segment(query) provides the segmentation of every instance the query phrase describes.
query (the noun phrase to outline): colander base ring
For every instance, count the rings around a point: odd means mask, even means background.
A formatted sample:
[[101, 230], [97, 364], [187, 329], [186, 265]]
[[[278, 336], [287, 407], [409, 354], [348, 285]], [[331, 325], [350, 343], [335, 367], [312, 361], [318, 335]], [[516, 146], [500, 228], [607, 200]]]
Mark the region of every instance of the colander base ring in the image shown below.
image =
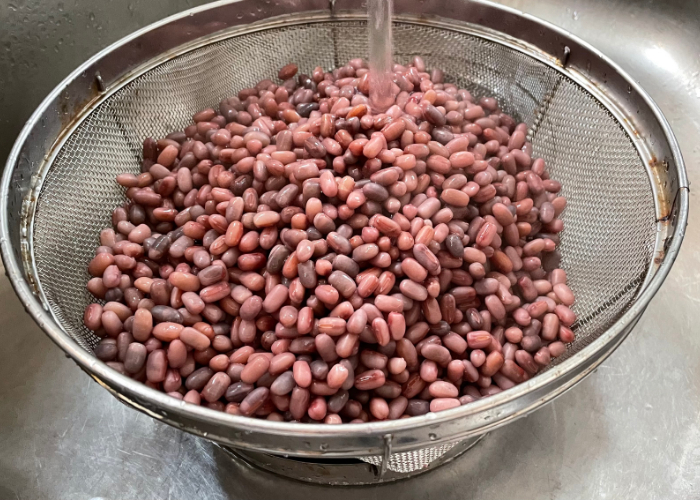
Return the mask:
[[307, 483], [337, 486], [359, 486], [383, 484], [412, 478], [432, 471], [460, 457], [479, 443], [487, 434], [462, 440], [438, 458], [427, 463], [423, 466], [406, 472], [401, 472], [389, 469], [382, 471], [381, 467], [360, 459], [316, 459], [297, 457], [287, 457], [232, 448], [222, 445], [217, 445], [233, 460], [241, 461], [250, 466], [280, 476]]

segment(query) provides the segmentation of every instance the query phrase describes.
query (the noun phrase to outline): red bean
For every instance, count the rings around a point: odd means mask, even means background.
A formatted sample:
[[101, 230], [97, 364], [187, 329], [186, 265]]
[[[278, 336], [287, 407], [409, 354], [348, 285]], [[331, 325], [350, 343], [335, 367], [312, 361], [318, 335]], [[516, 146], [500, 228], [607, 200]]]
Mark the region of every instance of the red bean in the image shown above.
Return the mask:
[[206, 349], [210, 346], [211, 342], [209, 338], [205, 335], [194, 328], [187, 327], [182, 329], [180, 333], [179, 340], [188, 346], [198, 351], [202, 351]]
[[305, 361], [296, 361], [293, 366], [293, 371], [294, 379], [299, 386], [305, 388], [310, 386], [312, 378], [310, 369], [308, 363]]
[[574, 296], [569, 287], [564, 283], [558, 283], [553, 286], [553, 290], [556, 295], [558, 300], [562, 302], [566, 306], [571, 306], [574, 302]]
[[167, 357], [165, 351], [161, 349], [156, 349], [149, 354], [146, 365], [146, 377], [149, 382], [155, 383], [162, 382], [165, 380], [167, 369]]
[[337, 303], [339, 299], [339, 295], [338, 291], [333, 287], [329, 285], [320, 285], [315, 288], [314, 293], [319, 300], [328, 305], [333, 305]]
[[390, 413], [389, 405], [385, 399], [381, 398], [372, 398], [369, 403], [370, 412], [375, 419], [380, 420], [384, 420], [388, 418]]
[[558, 304], [555, 309], [555, 313], [558, 317], [562, 325], [566, 327], [570, 327], [576, 320], [576, 316], [566, 305]]
[[487, 376], [492, 376], [499, 371], [502, 366], [504, 362], [504, 358], [502, 354], [497, 351], [493, 351], [487, 356], [485, 361], [481, 369], [482, 375]]
[[180, 335], [184, 328], [181, 324], [170, 322], [163, 322], [165, 323], [160, 323], [154, 327], [152, 332], [154, 337], [164, 342], [169, 342], [174, 340], [180, 338]]
[[434, 361], [440, 365], [446, 367], [451, 360], [451, 356], [447, 348], [439, 345], [433, 344], [427, 344], [421, 349], [420, 354], [424, 356], [427, 359]]
[[475, 331], [467, 333], [467, 341], [470, 349], [482, 349], [490, 346], [492, 342], [492, 337], [490, 333], [486, 331]]
[[110, 253], [98, 253], [91, 261], [88, 266], [88, 272], [93, 276], [98, 276], [100, 277], [104, 274], [105, 270], [115, 262], [115, 256]]
[[355, 387], [359, 390], [370, 390], [375, 389], [382, 386], [385, 382], [385, 378], [384, 373], [380, 370], [369, 370], [361, 374], [356, 376], [355, 381]]
[[516, 383], [520, 383], [524, 381], [526, 377], [524, 370], [517, 365], [514, 361], [510, 360], [505, 360], [500, 372], [512, 381]]
[[219, 282], [219, 283], [212, 285], [202, 289], [199, 293], [201, 299], [206, 303], [212, 303], [222, 299], [230, 294], [230, 285], [225, 282]]
[[468, 344], [466, 340], [454, 332], [451, 332], [443, 337], [442, 341], [445, 346], [451, 351], [457, 354], [462, 354], [467, 350]]
[[459, 391], [457, 387], [449, 382], [443, 381], [436, 381], [429, 385], [429, 392], [432, 397], [437, 398], [455, 398], [459, 395]]
[[341, 318], [328, 317], [330, 318], [321, 318], [318, 323], [318, 328], [319, 332], [324, 333], [330, 336], [339, 336], [345, 333], [347, 324], [346, 321]]
[[377, 342], [380, 346], [384, 346], [388, 345], [391, 340], [391, 336], [387, 322], [382, 318], [376, 318], [372, 321], [371, 328], [372, 332]]
[[338, 357], [336, 350], [336, 345], [332, 338], [328, 334], [322, 333], [315, 337], [315, 344], [316, 350], [321, 357], [324, 361], [329, 362], [335, 361]]
[[270, 394], [269, 389], [265, 387], [258, 387], [249, 393], [240, 404], [239, 408], [240, 414], [248, 416], [254, 414], [265, 402], [269, 398]]
[[514, 358], [518, 365], [530, 375], [536, 374], [539, 368], [534, 361], [533, 357], [530, 353], [525, 350], [516, 350], [514, 356]]
[[289, 352], [285, 352], [277, 355], [273, 357], [270, 361], [269, 366], [269, 370], [270, 374], [274, 375], [278, 375], [284, 372], [292, 367], [296, 359], [295, 355]]
[[496, 295], [489, 295], [483, 300], [488, 310], [495, 319], [499, 321], [504, 319], [506, 316], [506, 312], [505, 308], [503, 304]]
[[253, 384], [267, 371], [270, 365], [270, 361], [267, 357], [259, 356], [249, 361], [241, 373], [241, 381], [246, 383]]
[[347, 331], [354, 334], [360, 334], [363, 330], [367, 324], [367, 315], [365, 311], [360, 309], [354, 312], [347, 321], [346, 326]]
[[126, 352], [124, 362], [124, 368], [127, 373], [135, 374], [141, 371], [145, 364], [148, 353], [146, 347], [138, 342], [130, 344]]
[[212, 403], [220, 399], [224, 394], [231, 383], [230, 377], [226, 373], [220, 372], [214, 375], [207, 383], [201, 393], [201, 396], [210, 403]]
[[548, 345], [551, 357], [555, 358], [561, 356], [566, 350], [566, 346], [561, 342], [556, 341], [558, 342], [553, 342]]
[[299, 420], [306, 414], [310, 404], [311, 397], [310, 392], [306, 389], [301, 387], [297, 387], [293, 389], [291, 397], [289, 410], [294, 419]]
[[406, 322], [405, 318], [401, 313], [395, 312], [391, 312], [388, 314], [388, 318], [387, 322], [392, 340], [396, 341], [400, 339], [405, 335], [406, 329]]
[[346, 333], [340, 337], [336, 343], [336, 352], [340, 358], [347, 358], [351, 356], [358, 343], [359, 336], [350, 333]]
[[398, 298], [392, 296], [384, 295], [380, 295], [375, 298], [374, 305], [381, 311], [386, 313], [393, 312], [402, 312], [404, 309], [404, 304], [402, 300]]
[[455, 398], [435, 398], [430, 403], [430, 412], [437, 412], [457, 407], [461, 405], [460, 400]]
[[330, 388], [340, 388], [345, 382], [348, 377], [349, 373], [348, 369], [344, 366], [340, 364], [335, 364], [330, 370], [327, 376], [327, 382]]

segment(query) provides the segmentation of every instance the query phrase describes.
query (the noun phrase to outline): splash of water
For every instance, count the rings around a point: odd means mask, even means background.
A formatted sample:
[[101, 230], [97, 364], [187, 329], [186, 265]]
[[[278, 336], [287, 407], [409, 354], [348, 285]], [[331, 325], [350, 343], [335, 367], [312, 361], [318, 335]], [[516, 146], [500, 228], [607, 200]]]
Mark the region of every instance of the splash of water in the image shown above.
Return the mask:
[[393, 0], [368, 0], [369, 61], [370, 73], [369, 81], [370, 97], [370, 104], [374, 112], [382, 112], [387, 110], [394, 102], [392, 75], [392, 28], [391, 21]]

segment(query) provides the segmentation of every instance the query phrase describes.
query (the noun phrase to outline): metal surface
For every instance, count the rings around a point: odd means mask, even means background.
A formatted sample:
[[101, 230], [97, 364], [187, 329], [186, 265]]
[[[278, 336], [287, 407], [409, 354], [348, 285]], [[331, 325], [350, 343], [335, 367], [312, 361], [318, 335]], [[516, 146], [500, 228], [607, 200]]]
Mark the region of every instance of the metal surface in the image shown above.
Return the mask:
[[[700, 295], [700, 276], [696, 264], [700, 236], [695, 223], [699, 216], [697, 203], [691, 205], [691, 225], [676, 266], [633, 334], [594, 375], [544, 409], [495, 432], [464, 457], [427, 476], [383, 487], [381, 493], [412, 498], [438, 497], [449, 498], [589, 498], [629, 496], [635, 498], [696, 498], [700, 471], [696, 450], [700, 445], [698, 376], [700, 372], [700, 345], [693, 331], [693, 311]], [[13, 498], [270, 498], [285, 490], [288, 498], [319, 498], [329, 490], [292, 483], [231, 463], [208, 443], [160, 424], [117, 403], [62, 356], [24, 313], [5, 280], [0, 289], [2, 296], [0, 386], [0, 498]], [[642, 1], [609, 3], [541, 2], [520, 6], [585, 38], [618, 62], [642, 84], [657, 101], [675, 129], [688, 164], [691, 181], [699, 179], [697, 142], [700, 93], [695, 82], [700, 65], [693, 47], [698, 43], [700, 5]], [[332, 492], [338, 498], [353, 498], [367, 493], [348, 488]]]
[[[579, 295], [580, 335], [570, 357], [538, 377], [502, 394], [453, 410], [405, 420], [338, 427], [293, 424], [246, 419], [184, 404], [117, 374], [79, 347], [54, 321], [78, 341], [84, 337], [78, 324], [86, 294], [79, 283], [90, 241], [83, 239], [66, 246], [74, 230], [86, 237], [107, 221], [108, 213], [86, 203], [88, 198], [110, 201], [106, 177], [135, 165], [131, 152], [144, 134], [159, 134], [182, 123], [191, 112], [270, 72], [291, 58], [309, 68], [307, 44], [325, 41], [313, 54], [325, 64], [362, 54], [364, 43], [347, 44], [357, 32], [362, 42], [362, 24], [345, 20], [344, 8], [354, 4], [337, 1], [335, 22], [326, 23], [328, 13], [276, 20], [196, 42], [192, 51], [171, 61], [173, 50], [162, 55], [163, 65], [133, 69], [154, 53], [208, 31], [248, 21], [232, 14], [253, 9], [249, 1], [186, 14], [138, 33], [85, 64], [41, 106], [16, 144], [4, 179], [2, 204], [10, 207], [3, 221], [3, 257], [16, 289], [32, 315], [59, 346], [117, 397], [152, 416], [227, 445], [293, 455], [355, 456], [382, 454], [389, 433], [393, 451], [402, 452], [480, 434], [525, 414], [570, 388], [605, 358], [626, 336], [667, 274], [682, 239], [687, 207], [686, 179], [680, 156], [664, 121], [646, 95], [594, 49], [546, 24], [481, 2], [464, 2], [458, 15], [520, 35], [524, 26], [542, 32], [539, 48], [476, 26], [466, 28], [406, 18], [394, 33], [398, 53], [418, 53], [479, 94], [495, 93], [526, 121], [537, 125], [533, 139], [535, 150], [542, 149], [554, 175], [568, 179], [569, 207], [563, 252], [576, 263], [571, 267], [572, 285]], [[89, 96], [94, 89], [93, 100], [105, 102], [63, 134], [68, 138], [52, 151], [40, 146], [54, 141], [41, 120], [52, 120], [67, 91], [71, 108], [77, 109], [81, 91]], [[664, 160], [670, 182], [657, 185], [655, 200], [646, 178], [645, 168], [655, 169], [656, 158]], [[36, 198], [35, 241], [19, 242], [20, 213], [32, 215]], [[253, 64], [246, 47], [271, 47], [269, 38], [283, 38], [280, 51], [268, 53], [263, 63]], [[144, 43], [184, 25], [193, 29], [153, 47]], [[168, 114], [173, 123], [155, 122], [150, 117], [168, 103], [164, 96], [176, 96]], [[559, 68], [557, 46], [564, 42], [573, 49], [567, 68]], [[20, 256], [39, 271], [26, 282], [17, 261]], [[317, 11], [317, 1], [291, 3], [292, 10]], [[38, 287], [45, 294], [49, 315], [30, 292]], [[676, 198], [671, 218], [654, 226], [654, 203], [659, 220], [670, 214], [667, 201]], [[83, 81], [97, 69], [102, 77], [99, 88]], [[138, 78], [121, 89], [123, 71], [133, 71]], [[44, 180], [39, 158], [48, 153], [50, 170]], [[86, 162], [95, 172], [81, 181], [74, 168], [85, 169]], [[279, 5], [257, 11], [259, 17], [278, 14]], [[438, 4], [425, 4], [422, 13], [439, 14]], [[213, 67], [222, 72], [219, 79], [203, 80]], [[225, 62], [241, 69], [228, 76], [223, 67]], [[31, 195], [20, 210], [20, 198], [28, 188]], [[61, 215], [72, 221], [68, 234]], [[441, 54], [464, 53], [463, 60]], [[205, 22], [215, 17], [220, 21], [212, 27]], [[413, 6], [397, 3], [397, 12]], [[604, 70], [609, 80], [597, 81]], [[583, 114], [572, 120], [572, 109]], [[598, 253], [589, 252], [592, 240]], [[604, 108], [589, 93], [603, 101]]]
[[456, 459], [478, 444], [486, 435], [463, 440], [450, 446], [448, 450], [435, 457], [433, 455], [435, 447], [420, 450], [424, 456], [419, 459], [425, 466], [418, 468], [410, 467], [410, 472], [402, 472], [406, 467], [394, 463], [390, 469], [387, 465], [391, 462], [388, 455], [382, 458], [377, 457], [371, 460], [364, 459], [321, 459], [317, 460], [300, 458], [282, 457], [266, 454], [220, 447], [235, 460], [241, 460], [251, 465], [283, 477], [311, 483], [340, 486], [376, 485], [409, 479], [435, 470]]
[[100, 2], [88, 0], [0, 0], [0, 89], [0, 160], [3, 164], [17, 135], [30, 115], [53, 88], [75, 68], [102, 48], [137, 29], [175, 13], [207, 2], [207, 0], [139, 0]]

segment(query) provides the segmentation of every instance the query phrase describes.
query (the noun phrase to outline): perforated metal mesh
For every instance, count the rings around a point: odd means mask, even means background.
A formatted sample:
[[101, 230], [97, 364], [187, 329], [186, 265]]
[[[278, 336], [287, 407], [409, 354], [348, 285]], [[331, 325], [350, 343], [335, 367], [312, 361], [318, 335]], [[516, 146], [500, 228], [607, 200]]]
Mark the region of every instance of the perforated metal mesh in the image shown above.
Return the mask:
[[533, 153], [546, 159], [551, 177], [562, 182], [562, 192], [568, 200], [561, 246], [562, 267], [566, 270], [571, 288], [576, 291], [577, 342], [567, 353], [568, 357], [588, 345], [630, 306], [645, 278], [654, 248], [656, 223], [653, 198], [648, 176], [629, 138], [620, 126], [601, 126], [606, 123], [615, 124], [613, 117], [585, 91], [569, 80], [561, 79], [551, 97], [551, 102], [544, 107], [533, 135]]
[[[496, 96], [505, 110], [534, 127], [532, 137], [535, 153], [545, 159], [552, 177], [562, 182], [563, 192], [569, 199], [561, 248], [562, 262], [577, 298], [574, 310], [578, 314], [577, 339], [566, 355], [571, 355], [596, 338], [632, 304], [650, 267], [655, 238], [654, 198], [645, 168], [631, 141], [614, 117], [589, 93], [553, 69], [524, 54], [485, 39], [451, 30], [399, 22], [394, 29], [396, 61], [407, 62], [415, 55], [422, 55], [429, 67], [443, 68], [447, 80], [465, 86], [477, 96]], [[336, 21], [284, 27], [237, 35], [177, 57], [141, 75], [98, 106], [65, 142], [46, 176], [36, 207], [32, 250], [39, 281], [49, 306], [66, 332], [87, 349], [95, 339], [82, 325], [82, 312], [91, 299], [84, 286], [89, 278], [86, 267], [98, 242], [98, 230], [109, 225], [111, 210], [124, 199], [114, 179], [118, 173], [139, 170], [141, 143], [146, 136], [161, 137], [188, 124], [193, 113], [272, 75], [287, 62], [296, 62], [304, 73], [319, 65], [327, 70], [352, 58], [366, 56], [366, 31], [362, 21]], [[392, 469], [401, 471], [415, 470], [448, 450], [443, 446], [392, 457]]]
[[[426, 467], [434, 461], [439, 459], [458, 444], [460, 441], [456, 441], [437, 446], [424, 448], [410, 452], [398, 453], [391, 454], [387, 468], [392, 471], [402, 473], [409, 473], [414, 472]], [[383, 457], [378, 456], [364, 457], [361, 459], [378, 467], [382, 465]]]

